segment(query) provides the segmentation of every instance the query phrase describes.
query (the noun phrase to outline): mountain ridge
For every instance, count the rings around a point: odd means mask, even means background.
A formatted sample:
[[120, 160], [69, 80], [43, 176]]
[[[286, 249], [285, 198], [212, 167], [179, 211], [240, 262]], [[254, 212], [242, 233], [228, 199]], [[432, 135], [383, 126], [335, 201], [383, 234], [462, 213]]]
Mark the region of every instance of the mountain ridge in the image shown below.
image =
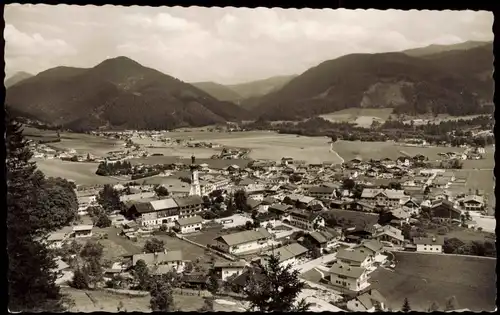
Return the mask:
[[121, 56], [105, 60], [92, 68], [55, 67], [42, 72], [35, 76], [7, 89], [6, 103], [16, 112], [29, 118], [34, 117], [41, 121], [62, 126], [69, 129], [82, 130], [94, 129], [104, 126], [141, 129], [169, 129], [187, 126], [200, 126], [244, 118], [247, 114], [245, 110], [229, 102], [219, 101], [200, 89], [154, 69], [146, 67], [127, 57]]

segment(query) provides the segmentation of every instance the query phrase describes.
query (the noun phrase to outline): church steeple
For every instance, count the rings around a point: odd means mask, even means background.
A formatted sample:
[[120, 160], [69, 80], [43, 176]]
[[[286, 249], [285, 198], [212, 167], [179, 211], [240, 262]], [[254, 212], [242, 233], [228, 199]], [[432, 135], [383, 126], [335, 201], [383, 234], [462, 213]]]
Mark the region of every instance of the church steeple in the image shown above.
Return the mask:
[[201, 196], [201, 189], [199, 181], [198, 170], [199, 168], [197, 164], [196, 165], [196, 160], [194, 154], [191, 157], [191, 162], [192, 162], [190, 166], [191, 174], [191, 180], [190, 195], [194, 195]]

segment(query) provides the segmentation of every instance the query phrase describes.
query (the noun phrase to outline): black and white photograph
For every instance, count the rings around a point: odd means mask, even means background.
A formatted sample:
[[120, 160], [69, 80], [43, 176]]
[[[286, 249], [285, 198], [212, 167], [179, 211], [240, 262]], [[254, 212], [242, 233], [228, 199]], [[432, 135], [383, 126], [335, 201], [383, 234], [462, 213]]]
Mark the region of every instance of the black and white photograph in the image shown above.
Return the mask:
[[172, 6], [145, 6], [137, 5], [5, 4], [4, 11], [6, 191], [7, 277], [9, 312], [474, 312], [495, 312], [497, 295], [495, 215], [495, 178], [493, 12], [477, 10], [406, 10]]

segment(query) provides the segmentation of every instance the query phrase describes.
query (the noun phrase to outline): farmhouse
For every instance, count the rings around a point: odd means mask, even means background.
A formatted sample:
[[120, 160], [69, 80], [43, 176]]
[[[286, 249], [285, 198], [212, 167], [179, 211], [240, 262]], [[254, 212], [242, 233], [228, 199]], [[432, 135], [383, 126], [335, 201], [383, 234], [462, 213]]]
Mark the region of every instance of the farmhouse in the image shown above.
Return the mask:
[[355, 312], [375, 312], [376, 310], [375, 305], [379, 304], [380, 310], [387, 311], [387, 304], [386, 300], [379, 291], [375, 289], [370, 290], [352, 299], [347, 302], [347, 306], [348, 310]]
[[76, 238], [91, 237], [92, 235], [92, 233], [93, 225], [77, 225], [79, 226], [74, 226], [73, 229], [74, 237]]
[[199, 216], [195, 215], [196, 216], [177, 219], [175, 223], [176, 228], [178, 228], [181, 234], [194, 233], [192, 232], [200, 231], [202, 228], [203, 219]]
[[368, 274], [366, 269], [362, 267], [349, 266], [337, 263], [335, 263], [329, 270], [331, 284], [338, 287], [344, 288], [351, 291], [357, 292], [363, 290], [369, 286], [368, 279], [369, 279]]
[[222, 281], [225, 281], [229, 278], [233, 276], [237, 276], [241, 275], [244, 271], [247, 263], [243, 260], [239, 260], [241, 261], [232, 262], [222, 261], [215, 262], [213, 267], [216, 274]]
[[222, 236], [220, 236], [215, 239], [217, 247], [223, 251], [232, 254], [240, 254], [244, 252], [252, 251], [256, 250], [263, 249], [269, 246], [269, 242], [272, 238], [271, 234], [264, 228], [258, 228], [260, 229], [239, 232]]
[[268, 213], [271, 213], [277, 215], [278, 218], [283, 220], [288, 219], [289, 221], [289, 214], [290, 212], [293, 208], [293, 206], [289, 205], [279, 204], [275, 204], [268, 207]]
[[378, 189], [372, 189], [364, 188], [361, 195], [361, 199], [366, 202], [371, 204], [376, 205], [391, 207], [395, 207], [400, 205], [401, 199], [405, 196], [403, 190], [399, 190], [385, 189], [386, 190]]
[[376, 240], [365, 240], [360, 244], [355, 247], [357, 248], [361, 248], [367, 251], [373, 256], [375, 256], [380, 255], [383, 250], [383, 246], [384, 247], [382, 243]]
[[297, 227], [301, 228], [305, 230], [314, 230], [321, 226], [325, 226], [325, 222], [324, 218], [317, 213], [299, 209], [294, 209], [290, 211], [290, 224]]
[[330, 199], [334, 198], [335, 187], [317, 186], [313, 186], [315, 187], [310, 187], [308, 191], [309, 196], [320, 199]]
[[156, 267], [163, 266], [165, 267], [153, 269], [154, 273], [159, 274], [170, 271], [175, 269], [178, 272], [183, 272], [186, 262], [183, 258], [182, 251], [177, 250], [175, 251], [169, 251], [153, 253], [137, 254], [132, 256], [132, 266], [135, 266], [139, 260], [143, 260], [149, 267]]
[[466, 196], [462, 202], [463, 208], [467, 211], [480, 211], [484, 209], [484, 205], [485, 205], [483, 197], [475, 195], [470, 195], [472, 196]]
[[329, 249], [335, 246], [335, 245], [340, 239], [340, 234], [333, 231], [332, 232], [322, 231], [314, 231], [307, 234], [306, 233], [305, 237], [310, 239], [312, 243], [321, 249]]
[[141, 223], [141, 225], [146, 226], [154, 226], [164, 224], [168, 225], [173, 226], [175, 221], [179, 216], [179, 209], [177, 204], [173, 198], [164, 199], [146, 202], [139, 202], [132, 205], [127, 212], [127, 217], [134, 219]]
[[374, 239], [378, 240], [379, 241], [384, 241], [392, 243], [392, 244], [400, 246], [404, 243], [404, 236], [402, 235], [402, 231], [389, 225], [387, 225], [382, 227], [375, 233]]
[[432, 218], [436, 218], [443, 221], [450, 221], [454, 219], [460, 220], [461, 215], [461, 211], [455, 207], [453, 203], [450, 201], [443, 199], [431, 204], [430, 209], [429, 208]]
[[295, 265], [299, 259], [303, 258], [307, 253], [308, 249], [297, 243], [292, 243], [269, 251], [265, 253], [261, 256], [261, 265], [266, 265], [271, 255], [277, 255], [279, 260], [280, 265], [284, 267], [288, 265]]
[[416, 246], [416, 252], [442, 253], [443, 251], [444, 239], [443, 237], [426, 237], [424, 238], [415, 238], [414, 237], [413, 242]]

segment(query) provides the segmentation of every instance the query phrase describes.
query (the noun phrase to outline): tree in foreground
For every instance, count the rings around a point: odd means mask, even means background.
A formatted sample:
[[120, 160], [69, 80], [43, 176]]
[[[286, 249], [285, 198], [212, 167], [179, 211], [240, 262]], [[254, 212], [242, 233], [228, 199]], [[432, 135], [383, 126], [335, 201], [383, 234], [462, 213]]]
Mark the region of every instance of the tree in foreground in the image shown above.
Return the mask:
[[137, 289], [140, 290], [148, 290], [151, 282], [151, 276], [148, 268], [144, 260], [140, 259], [142, 260], [138, 260], [133, 270], [133, 276], [137, 284]]
[[407, 298], [405, 298], [404, 301], [402, 308], [402, 311], [405, 312], [410, 312], [411, 310], [411, 308], [409, 302]]
[[9, 310], [13, 312], [64, 311], [62, 296], [59, 289], [55, 282], [57, 276], [54, 270], [56, 265], [52, 251], [48, 250], [40, 241], [53, 226], [43, 226], [48, 220], [39, 220], [47, 215], [38, 211], [39, 201], [36, 192], [41, 191], [40, 183], [43, 179], [41, 172], [37, 172], [35, 163], [30, 161], [32, 154], [22, 134], [22, 126], [6, 113], [6, 168], [7, 190], [7, 252], [9, 259], [9, 267], [7, 275], [8, 287]]
[[445, 311], [452, 311], [458, 309], [458, 302], [455, 296], [451, 296], [446, 302]]
[[165, 249], [165, 245], [163, 241], [156, 238], [153, 238], [149, 240], [148, 239], [144, 246], [144, 250], [146, 253], [150, 253], [163, 252]]
[[281, 266], [277, 255], [271, 255], [264, 266], [262, 268], [261, 277], [256, 277], [255, 274], [250, 277], [243, 291], [250, 303], [250, 307], [249, 311], [272, 312], [276, 311], [285, 312], [307, 312], [311, 305], [303, 299], [296, 301], [300, 292], [304, 289], [305, 285], [299, 278], [299, 272], [292, 269], [291, 265]]
[[175, 306], [172, 291], [172, 287], [168, 281], [164, 281], [163, 277], [155, 277], [151, 283], [149, 292], [151, 296], [150, 307], [152, 311], [165, 312], [171, 312], [175, 311]]

